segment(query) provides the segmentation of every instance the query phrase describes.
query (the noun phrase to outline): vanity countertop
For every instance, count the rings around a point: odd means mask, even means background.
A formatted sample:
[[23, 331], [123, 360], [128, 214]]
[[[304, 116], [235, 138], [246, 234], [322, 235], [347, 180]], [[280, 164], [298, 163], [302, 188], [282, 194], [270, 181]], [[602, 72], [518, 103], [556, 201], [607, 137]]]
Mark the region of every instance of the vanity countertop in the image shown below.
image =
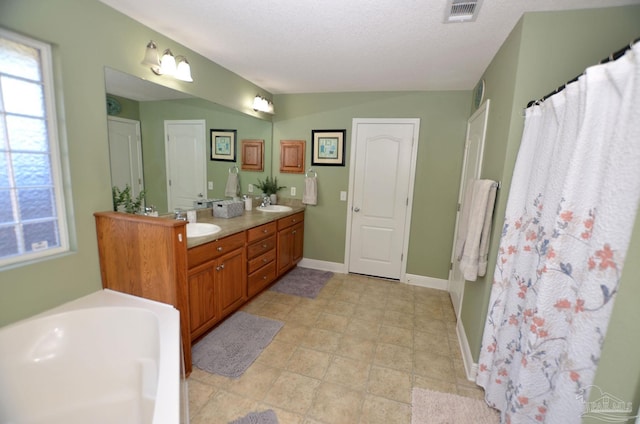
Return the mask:
[[213, 216], [211, 208], [197, 210], [197, 222], [209, 223], [217, 225], [222, 228], [222, 230], [210, 236], [192, 237], [187, 240], [187, 248], [191, 248], [235, 234], [270, 222], [276, 221], [281, 218], [298, 213], [305, 210], [305, 205], [298, 201], [284, 202], [278, 204], [290, 206], [293, 210], [284, 212], [261, 212], [254, 207], [251, 211], [244, 211], [242, 215], [232, 218], [217, 218]]

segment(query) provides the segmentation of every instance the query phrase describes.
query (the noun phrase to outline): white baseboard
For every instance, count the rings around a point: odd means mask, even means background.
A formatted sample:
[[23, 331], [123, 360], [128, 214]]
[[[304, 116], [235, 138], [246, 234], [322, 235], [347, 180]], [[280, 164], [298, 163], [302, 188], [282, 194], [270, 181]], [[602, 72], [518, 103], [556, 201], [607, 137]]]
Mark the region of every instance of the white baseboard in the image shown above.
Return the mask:
[[302, 267], [324, 271], [330, 271], [335, 273], [339, 273], [346, 274], [347, 272], [346, 265], [341, 263], [337, 263], [317, 260], [313, 259], [303, 258], [298, 265]]
[[406, 274], [406, 283], [412, 285], [429, 288], [447, 291], [448, 289], [448, 281], [446, 280], [436, 278], [417, 275], [410, 274]]
[[459, 344], [465, 369], [465, 372], [468, 380], [474, 382], [476, 378], [478, 369], [478, 365], [473, 362], [473, 358], [471, 353], [470, 348], [462, 322], [459, 318], [456, 327], [456, 331]]

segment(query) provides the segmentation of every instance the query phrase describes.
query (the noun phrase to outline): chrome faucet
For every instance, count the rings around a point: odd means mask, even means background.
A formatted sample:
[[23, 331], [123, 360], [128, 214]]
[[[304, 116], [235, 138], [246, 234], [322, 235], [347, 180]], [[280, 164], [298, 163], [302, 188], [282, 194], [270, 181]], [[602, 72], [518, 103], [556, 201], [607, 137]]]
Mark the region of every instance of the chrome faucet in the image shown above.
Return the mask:
[[186, 212], [180, 209], [175, 209], [174, 212], [174, 219], [182, 221], [187, 221], [187, 216]]
[[269, 196], [266, 196], [262, 198], [262, 202], [260, 206], [263, 207], [269, 206], [271, 204], [271, 200]]

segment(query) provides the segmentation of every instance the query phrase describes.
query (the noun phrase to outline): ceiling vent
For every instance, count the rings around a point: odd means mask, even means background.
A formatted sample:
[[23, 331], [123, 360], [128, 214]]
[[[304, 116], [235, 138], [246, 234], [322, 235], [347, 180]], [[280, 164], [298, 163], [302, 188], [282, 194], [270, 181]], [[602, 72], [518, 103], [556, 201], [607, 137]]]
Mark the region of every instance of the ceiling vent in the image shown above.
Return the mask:
[[466, 22], [475, 21], [482, 2], [482, 0], [448, 0], [445, 15], [444, 23]]

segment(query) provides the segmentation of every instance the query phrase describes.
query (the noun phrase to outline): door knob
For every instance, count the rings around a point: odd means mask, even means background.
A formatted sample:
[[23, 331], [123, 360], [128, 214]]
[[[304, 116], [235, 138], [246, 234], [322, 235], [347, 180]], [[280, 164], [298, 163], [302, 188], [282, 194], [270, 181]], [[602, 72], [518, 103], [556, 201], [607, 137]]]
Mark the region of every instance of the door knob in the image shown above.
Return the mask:
[[355, 207], [354, 210], [354, 212], [359, 212], [360, 210], [360, 208], [359, 207]]

